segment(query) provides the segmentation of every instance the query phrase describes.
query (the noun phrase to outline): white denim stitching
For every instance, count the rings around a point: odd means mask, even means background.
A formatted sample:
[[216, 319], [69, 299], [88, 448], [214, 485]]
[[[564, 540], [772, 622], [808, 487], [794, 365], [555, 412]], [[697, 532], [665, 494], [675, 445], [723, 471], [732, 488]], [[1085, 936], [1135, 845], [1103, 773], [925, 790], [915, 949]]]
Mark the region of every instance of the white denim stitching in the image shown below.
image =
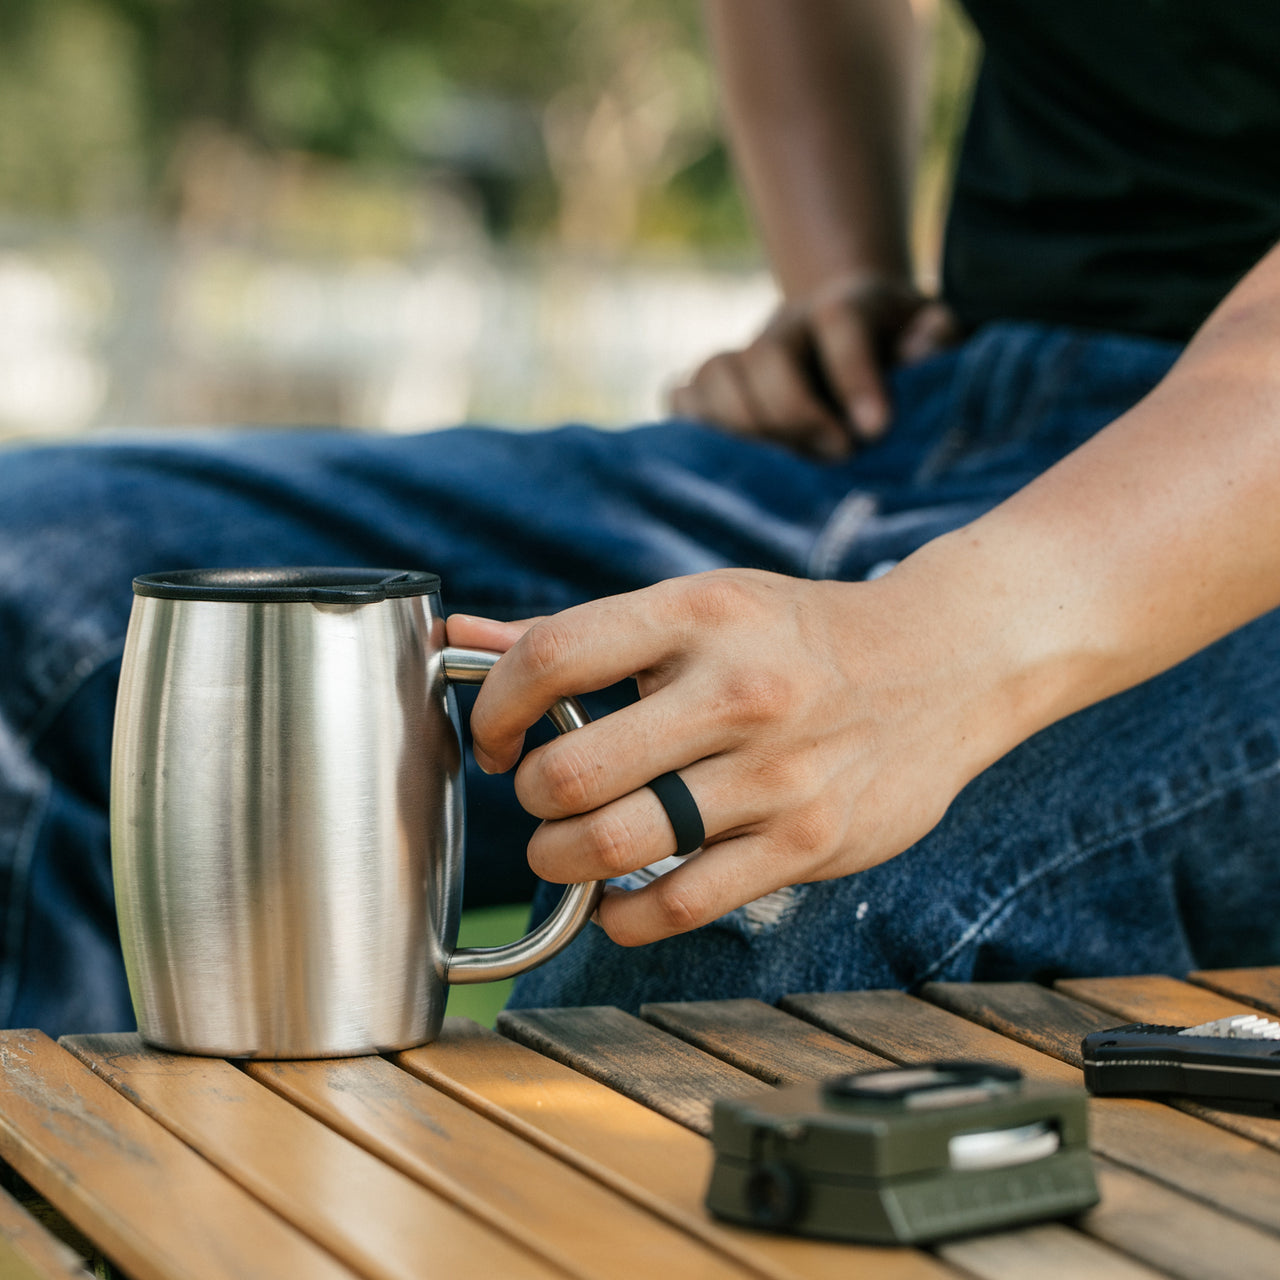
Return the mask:
[[1280, 758], [1266, 767], [1253, 772], [1242, 768], [1223, 777], [1219, 784], [1178, 808], [1168, 811], [1157, 820], [1138, 821], [1110, 831], [1094, 842], [1066, 851], [1057, 858], [1038, 865], [977, 917], [949, 949], [913, 981], [913, 986], [928, 981], [966, 946], [978, 937], [1029, 887], [1052, 872], [1072, 867], [1115, 845], [1147, 833], [1160, 830], [1214, 803], [1228, 792], [1280, 774]]

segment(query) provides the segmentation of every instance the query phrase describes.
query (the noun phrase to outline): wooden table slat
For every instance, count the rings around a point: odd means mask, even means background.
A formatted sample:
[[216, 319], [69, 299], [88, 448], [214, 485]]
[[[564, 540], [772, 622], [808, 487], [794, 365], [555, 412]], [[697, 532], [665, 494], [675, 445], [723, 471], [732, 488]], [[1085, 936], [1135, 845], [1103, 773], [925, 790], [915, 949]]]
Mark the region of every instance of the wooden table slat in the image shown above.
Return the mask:
[[944, 1257], [985, 1280], [1025, 1280], [1033, 1276], [1038, 1280], [1078, 1280], [1086, 1275], [1091, 1280], [1158, 1280], [1161, 1273], [1099, 1242], [1057, 1223], [1047, 1223], [1012, 1231], [983, 1234], [942, 1245], [939, 1251]]
[[1124, 1022], [1148, 1022], [1160, 1024], [1187, 1026], [1239, 1013], [1256, 1013], [1250, 1005], [1205, 988], [1165, 975], [1132, 975], [1124, 977], [1064, 979], [1055, 984], [1056, 990], [1096, 1008]]
[[[600, 1082], [703, 1135], [710, 1132], [710, 1096], [732, 1096], [760, 1090], [760, 1081], [735, 1067], [713, 1058], [618, 1008], [604, 1006], [572, 1008], [537, 1009], [502, 1013], [497, 1026], [501, 1033]], [[636, 1070], [640, 1065], [661, 1067], [662, 1089], [645, 1088], [646, 1073]], [[713, 1083], [713, 1094], [707, 1094], [708, 1080]]]
[[662, 1275], [666, 1280], [742, 1276], [743, 1268], [677, 1228], [383, 1058], [369, 1057], [338, 1061], [248, 1063], [245, 1069], [252, 1077], [409, 1176], [453, 1200], [512, 1237], [527, 1241], [571, 1274], [585, 1277], [614, 1275], [618, 1265], [618, 1241], [628, 1240], [628, 1266], [634, 1274]]
[[889, 1065], [885, 1059], [753, 998], [731, 1000], [649, 1004], [641, 1008], [641, 1018], [699, 1049], [767, 1083], [774, 1085], [804, 1081], [838, 1073], [870, 1070]]
[[[1229, 1214], [1280, 1232], [1280, 1153], [1154, 1101], [1096, 1098], [1090, 1104], [1092, 1146], [1095, 1151], [1200, 1198]], [[986, 1058], [1017, 1066], [1030, 1078], [1082, 1084], [1081, 1072], [1061, 1061], [900, 991], [880, 991], [793, 996], [782, 1000], [783, 1007], [865, 1047], [907, 1064], [943, 1058]]]
[[1101, 1196], [1100, 1203], [1086, 1214], [1081, 1223], [1089, 1233], [1131, 1253], [1182, 1280], [1276, 1280], [1280, 1275], [1280, 1236], [1225, 1214], [1219, 1208], [1095, 1154], [1095, 1170]]
[[426, 1275], [486, 1274], [516, 1277], [548, 1277], [555, 1269], [296, 1108], [227, 1061], [148, 1051], [135, 1034], [67, 1037], [65, 1045], [124, 1096], [285, 1219], [362, 1274], [382, 1280], [419, 1280]]
[[351, 1272], [283, 1221], [91, 1072], [89, 1068], [38, 1031], [0, 1031], [0, 1156], [135, 1280], [278, 1280], [282, 1276], [306, 1276], [310, 1280], [349, 1280]]
[[0, 1276], [7, 1280], [87, 1280], [88, 1275], [78, 1255], [5, 1190], [0, 1189]]
[[444, 1035], [434, 1043], [395, 1056], [401, 1066], [691, 1233], [710, 1242], [763, 1275], [782, 1280], [847, 1280], [851, 1274], [873, 1275], [879, 1280], [954, 1280], [954, 1270], [916, 1250], [836, 1244], [754, 1232], [723, 1223], [709, 1216], [702, 1204], [713, 1158], [709, 1144], [686, 1128], [565, 1065], [463, 1019], [446, 1019]]
[[1247, 969], [1229, 969], [1197, 971], [1189, 975], [1189, 981], [1241, 1000], [1259, 1009], [1274, 1014], [1280, 1014], [1280, 965]]
[[[72, 1037], [70, 1054], [37, 1032], [0, 1032], [0, 1156], [134, 1280], [259, 1280], [277, 1276], [417, 1280], [418, 1276], [657, 1277], [661, 1280], [826, 1280], [861, 1273], [883, 1280], [1072, 1280], [1086, 1273], [1093, 1280], [1269, 1280], [1280, 1275], [1280, 1119], [1214, 1111], [1188, 1100], [1091, 1099], [1091, 1137], [1102, 1202], [1077, 1218], [938, 1243], [932, 1250], [859, 1246], [747, 1231], [713, 1219], [701, 1204], [713, 1156], [706, 1138], [712, 1099], [841, 1072], [951, 1057], [984, 1058], [1018, 1066], [1029, 1078], [1080, 1085], [1080, 1037], [1126, 1020], [1188, 1025], [1248, 1009], [1280, 1010], [1280, 967], [1197, 972], [1188, 983], [1161, 976], [1066, 980], [1055, 991], [1027, 983], [929, 985], [920, 999], [897, 991], [796, 995], [772, 1007], [750, 999], [654, 1004], [639, 1019], [613, 1008], [525, 1010], [503, 1016], [505, 1037], [453, 1018], [438, 1043], [385, 1058], [242, 1064], [157, 1053], [132, 1036]], [[79, 1256], [0, 1190], [0, 1275], [5, 1280], [86, 1280]]]
[[1030, 982], [1001, 983], [929, 983], [919, 994], [929, 1002], [1078, 1069], [1082, 1067], [1081, 1041], [1085, 1035], [1117, 1025], [1113, 1015], [1055, 990]]

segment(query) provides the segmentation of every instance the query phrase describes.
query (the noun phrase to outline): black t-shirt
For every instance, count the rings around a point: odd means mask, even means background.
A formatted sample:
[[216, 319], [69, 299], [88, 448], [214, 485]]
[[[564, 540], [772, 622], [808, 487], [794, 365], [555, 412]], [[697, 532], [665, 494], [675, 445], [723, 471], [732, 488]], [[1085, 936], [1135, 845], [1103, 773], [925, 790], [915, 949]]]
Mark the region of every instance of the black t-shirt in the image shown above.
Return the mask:
[[983, 36], [984, 53], [957, 172], [944, 252], [943, 291], [964, 322], [1024, 318], [1178, 338], [1187, 338], [1232, 285], [1280, 238], [1280, 0], [963, 0]]

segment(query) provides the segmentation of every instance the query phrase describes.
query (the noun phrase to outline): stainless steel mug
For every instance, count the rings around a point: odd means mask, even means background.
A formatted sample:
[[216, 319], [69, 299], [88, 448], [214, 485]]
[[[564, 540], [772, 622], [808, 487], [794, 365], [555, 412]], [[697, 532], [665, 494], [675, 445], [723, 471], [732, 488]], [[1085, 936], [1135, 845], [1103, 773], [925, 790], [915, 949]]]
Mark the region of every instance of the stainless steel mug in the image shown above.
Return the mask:
[[[457, 949], [464, 837], [461, 745], [452, 683], [480, 683], [499, 655], [446, 647], [437, 576], [420, 572], [311, 568], [184, 571], [136, 578], [116, 713], [111, 778], [111, 834], [117, 913], [133, 1003], [142, 1037], [154, 1045], [188, 1053], [277, 1058], [353, 1055], [409, 1047], [435, 1038], [443, 1016], [447, 984], [506, 978], [548, 959], [575, 937], [599, 902], [600, 884], [571, 885], [545, 924], [516, 943], [489, 949]], [[576, 701], [562, 700], [549, 715], [562, 732], [586, 722]]]

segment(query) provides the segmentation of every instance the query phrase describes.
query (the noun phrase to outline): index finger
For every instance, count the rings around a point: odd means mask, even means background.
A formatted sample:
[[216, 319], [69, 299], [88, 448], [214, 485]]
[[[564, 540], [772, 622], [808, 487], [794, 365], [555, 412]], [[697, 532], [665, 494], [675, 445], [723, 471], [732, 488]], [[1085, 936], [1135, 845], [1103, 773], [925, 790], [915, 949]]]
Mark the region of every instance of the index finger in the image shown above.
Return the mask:
[[624, 595], [609, 597], [576, 606], [533, 624], [495, 665], [481, 687], [470, 719], [477, 761], [494, 772], [510, 769], [519, 757], [524, 734], [561, 697], [593, 692], [669, 660], [679, 647], [679, 638], [662, 607], [661, 585]]

